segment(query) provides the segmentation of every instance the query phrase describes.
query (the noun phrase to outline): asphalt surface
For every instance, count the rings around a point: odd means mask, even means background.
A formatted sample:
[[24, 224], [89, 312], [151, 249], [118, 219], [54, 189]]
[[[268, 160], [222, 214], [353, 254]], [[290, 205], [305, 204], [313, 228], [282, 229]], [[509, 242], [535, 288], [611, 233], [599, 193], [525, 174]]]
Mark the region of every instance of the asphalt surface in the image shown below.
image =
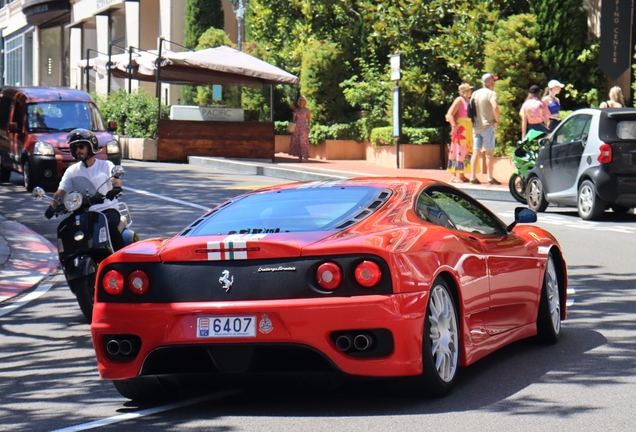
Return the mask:
[[[235, 160], [207, 157], [189, 157], [189, 164], [253, 175], [261, 175], [296, 181], [321, 181], [366, 176], [397, 176], [429, 178], [447, 182], [450, 174], [444, 170], [430, 170], [383, 168], [364, 161], [323, 161], [313, 160], [301, 163], [294, 158], [278, 155], [274, 161], [250, 160]], [[0, 303], [13, 299], [32, 290], [43, 280], [58, 270], [59, 265], [56, 247], [43, 237], [16, 221], [10, 220], [0, 213]], [[500, 179], [502, 185], [488, 185], [484, 174], [477, 174], [482, 184], [478, 185], [463, 183], [453, 184], [479, 199], [506, 201], [513, 201], [507, 188], [507, 179]]]

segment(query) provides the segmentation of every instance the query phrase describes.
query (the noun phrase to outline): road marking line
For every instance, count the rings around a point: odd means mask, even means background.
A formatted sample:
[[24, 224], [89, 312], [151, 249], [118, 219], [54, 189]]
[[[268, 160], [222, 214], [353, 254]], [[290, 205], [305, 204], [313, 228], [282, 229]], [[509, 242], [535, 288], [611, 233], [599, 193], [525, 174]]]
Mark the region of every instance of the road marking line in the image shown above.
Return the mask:
[[0, 317], [10, 313], [25, 305], [31, 301], [38, 298], [49, 290], [54, 284], [52, 283], [45, 283], [39, 285], [37, 289], [23, 296], [16, 297], [16, 301], [10, 303], [0, 308]]
[[156, 198], [165, 200], [171, 202], [196, 208], [206, 211], [210, 211], [210, 208], [196, 204], [181, 200], [164, 196], [146, 191], [133, 188], [125, 186], [123, 192], [128, 191]]
[[157, 407], [147, 409], [133, 413], [123, 414], [91, 422], [52, 431], [53, 432], [73, 432], [97, 428], [122, 422], [132, 420], [159, 413], [213, 400], [218, 399], [236, 394], [241, 390], [230, 390], [212, 395], [208, 395], [183, 401]]

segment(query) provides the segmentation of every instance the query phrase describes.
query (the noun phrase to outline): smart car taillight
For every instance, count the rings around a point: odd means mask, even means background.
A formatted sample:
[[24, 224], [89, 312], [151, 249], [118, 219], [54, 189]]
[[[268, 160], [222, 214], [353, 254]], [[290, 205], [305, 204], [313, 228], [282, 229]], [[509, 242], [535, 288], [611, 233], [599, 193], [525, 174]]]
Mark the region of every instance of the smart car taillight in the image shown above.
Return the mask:
[[380, 281], [382, 274], [380, 267], [375, 263], [371, 261], [364, 261], [358, 265], [355, 270], [355, 278], [358, 283], [364, 287], [370, 288], [376, 285]]
[[132, 294], [139, 295], [143, 295], [147, 293], [150, 287], [150, 281], [148, 275], [144, 271], [140, 270], [134, 270], [128, 277], [128, 289]]
[[118, 295], [123, 292], [124, 284], [124, 277], [119, 271], [115, 270], [110, 270], [103, 276], [102, 280], [102, 284], [106, 292], [111, 295]]
[[340, 284], [342, 280], [342, 273], [339, 266], [334, 263], [328, 262], [329, 263], [324, 263], [319, 266], [316, 273], [316, 279], [318, 284], [321, 288], [329, 290], [333, 290], [337, 288]]
[[611, 145], [605, 143], [601, 145], [599, 149], [600, 153], [598, 157], [598, 162], [603, 164], [607, 164], [612, 162], [613, 155], [612, 153], [612, 149]]

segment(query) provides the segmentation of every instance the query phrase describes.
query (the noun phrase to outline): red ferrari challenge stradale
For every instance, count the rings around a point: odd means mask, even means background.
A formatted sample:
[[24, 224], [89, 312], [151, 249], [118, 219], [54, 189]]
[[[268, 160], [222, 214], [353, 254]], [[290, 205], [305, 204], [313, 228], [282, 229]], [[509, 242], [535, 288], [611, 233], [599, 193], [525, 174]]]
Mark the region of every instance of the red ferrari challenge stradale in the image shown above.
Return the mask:
[[566, 266], [559, 244], [551, 234], [533, 225], [537, 215], [528, 208], [516, 208], [514, 222], [507, 226], [482, 204], [456, 188], [431, 180], [404, 178], [362, 178], [336, 181], [299, 183], [270, 187], [242, 195], [212, 209], [171, 239], [153, 239], [135, 243], [104, 260], [99, 266], [91, 331], [101, 377], [112, 381], [123, 396], [137, 400], [155, 396], [166, 388], [164, 377], [190, 373], [224, 377], [231, 375], [332, 373], [353, 377], [402, 377], [403, 384], [423, 394], [444, 395], [452, 389], [459, 367], [469, 365], [511, 342], [534, 336], [547, 343], [557, 342], [566, 313]]

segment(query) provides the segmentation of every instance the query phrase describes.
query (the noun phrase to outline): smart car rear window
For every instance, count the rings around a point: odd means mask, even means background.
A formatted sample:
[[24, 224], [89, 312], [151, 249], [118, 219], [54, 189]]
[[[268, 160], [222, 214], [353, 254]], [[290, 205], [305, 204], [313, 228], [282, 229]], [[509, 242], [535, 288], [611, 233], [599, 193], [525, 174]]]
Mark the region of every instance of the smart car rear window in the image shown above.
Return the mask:
[[628, 120], [624, 121], [619, 121], [617, 125], [617, 135], [620, 139], [631, 140], [636, 139], [636, 120]]
[[367, 217], [380, 207], [377, 203], [384, 200], [389, 194], [385, 190], [371, 187], [351, 187], [334, 186], [330, 187], [302, 188], [264, 192], [248, 195], [233, 202], [207, 217], [192, 230], [191, 235], [259, 234], [268, 233], [312, 231], [328, 230], [352, 225], [343, 223], [353, 219], [356, 223]]

